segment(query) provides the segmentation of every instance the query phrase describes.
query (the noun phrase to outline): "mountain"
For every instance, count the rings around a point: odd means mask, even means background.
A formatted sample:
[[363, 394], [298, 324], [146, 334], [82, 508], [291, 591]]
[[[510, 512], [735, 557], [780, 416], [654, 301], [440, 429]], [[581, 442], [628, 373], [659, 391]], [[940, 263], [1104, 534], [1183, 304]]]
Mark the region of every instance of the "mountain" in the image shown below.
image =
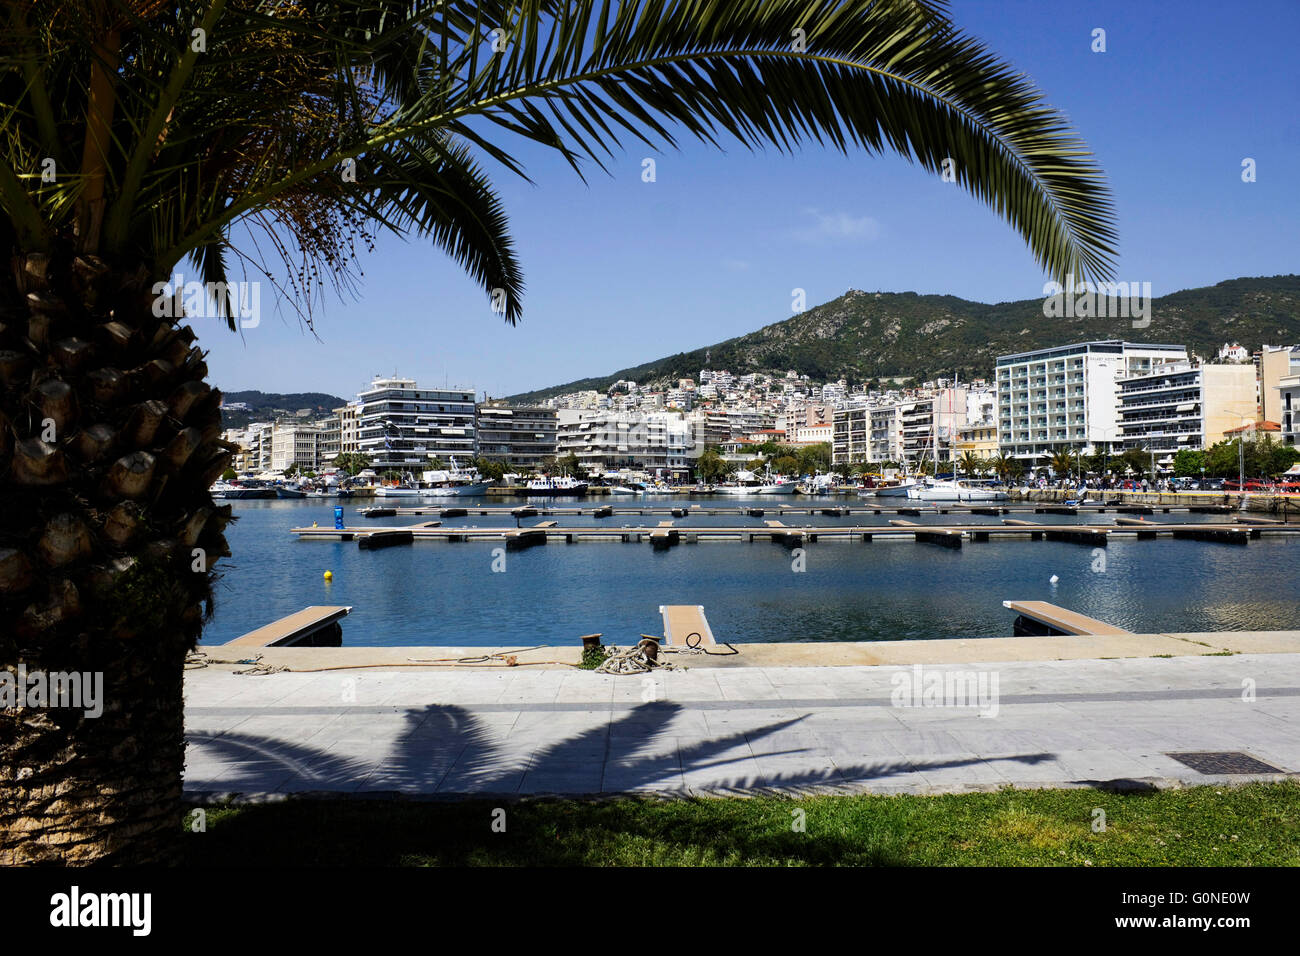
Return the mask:
[[784, 373], [790, 369], [821, 382], [843, 378], [854, 384], [903, 376], [919, 382], [933, 377], [991, 378], [997, 355], [1096, 339], [1180, 344], [1209, 359], [1224, 342], [1237, 341], [1253, 351], [1263, 344], [1300, 343], [1300, 275], [1229, 279], [1214, 286], [1184, 290], [1152, 299], [1149, 326], [1135, 329], [1130, 318], [1045, 317], [1043, 298], [988, 305], [952, 296], [849, 291], [835, 299], [756, 332], [605, 375], [512, 396], [510, 401], [527, 403], [570, 392], [592, 389], [603, 391], [620, 378], [643, 384], [696, 376], [704, 366], [740, 374], [752, 372]]
[[[279, 417], [295, 417], [298, 411], [309, 408], [310, 412], [304, 419], [313, 420], [326, 416], [334, 409], [347, 404], [344, 399], [324, 393], [266, 393], [254, 390], [223, 393], [223, 404], [222, 415], [224, 428], [241, 428], [255, 421], [272, 421]], [[250, 407], [246, 410], [229, 408], [242, 403]]]

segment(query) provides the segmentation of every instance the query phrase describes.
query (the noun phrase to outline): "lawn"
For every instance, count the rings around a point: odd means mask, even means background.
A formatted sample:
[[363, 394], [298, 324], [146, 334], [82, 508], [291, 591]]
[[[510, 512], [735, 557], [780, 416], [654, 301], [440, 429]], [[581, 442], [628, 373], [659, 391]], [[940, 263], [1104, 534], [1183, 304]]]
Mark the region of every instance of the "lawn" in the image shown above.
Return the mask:
[[194, 832], [187, 821], [185, 860], [191, 866], [321, 865], [420, 866], [803, 866], [842, 865], [1151, 866], [1300, 865], [1300, 782], [1116, 793], [1088, 789], [1019, 790], [931, 796], [893, 795], [669, 799], [625, 798], [594, 801], [555, 799], [444, 802], [393, 799], [296, 799], [274, 804], [206, 807], [206, 832]]

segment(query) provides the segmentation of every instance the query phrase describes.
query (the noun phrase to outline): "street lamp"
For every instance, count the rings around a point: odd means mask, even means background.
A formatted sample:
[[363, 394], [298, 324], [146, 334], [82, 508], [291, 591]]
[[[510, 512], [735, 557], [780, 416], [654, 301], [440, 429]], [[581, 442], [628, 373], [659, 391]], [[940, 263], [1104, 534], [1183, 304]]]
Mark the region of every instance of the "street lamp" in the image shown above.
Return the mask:
[[1243, 415], [1240, 413], [1228, 413], [1237, 417], [1242, 424], [1237, 441], [1239, 453], [1239, 477], [1238, 492], [1244, 496], [1246, 490], [1245, 486], [1244, 469], [1244, 442], [1245, 434], [1244, 430], [1246, 421], [1254, 422], [1258, 419], [1254, 416]]

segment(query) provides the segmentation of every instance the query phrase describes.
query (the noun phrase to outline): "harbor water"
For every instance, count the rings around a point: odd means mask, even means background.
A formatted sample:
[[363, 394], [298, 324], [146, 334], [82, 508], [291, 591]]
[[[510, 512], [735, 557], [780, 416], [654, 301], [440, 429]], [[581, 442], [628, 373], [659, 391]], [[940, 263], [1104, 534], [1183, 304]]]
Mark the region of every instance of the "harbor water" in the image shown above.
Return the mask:
[[[573, 645], [581, 634], [601, 632], [606, 644], [628, 645], [641, 633], [662, 634], [659, 605], [702, 604], [719, 642], [864, 641], [958, 637], [993, 638], [1010, 635], [1014, 615], [1001, 605], [1006, 600], [1046, 600], [1139, 633], [1300, 628], [1300, 536], [1265, 536], [1244, 546], [1169, 539], [1113, 538], [1104, 550], [1071, 543], [999, 538], [953, 550], [903, 539], [860, 542], [825, 540], [806, 546], [801, 556], [765, 540], [700, 542], [655, 552], [647, 542], [590, 541], [503, 552], [501, 539], [473, 542], [422, 541], [377, 551], [360, 550], [355, 541], [299, 541], [288, 529], [304, 526], [334, 527], [334, 499], [233, 501], [237, 521], [226, 531], [234, 556], [220, 561], [214, 617], [205, 629], [204, 644], [220, 644], [308, 605], [352, 605], [343, 623], [344, 645], [416, 646]], [[764, 507], [771, 519], [779, 503], [805, 510], [782, 518], [787, 525], [886, 525], [893, 515], [809, 516], [807, 508], [861, 506], [859, 499], [769, 499], [609, 501], [615, 508], [639, 506], [723, 508], [731, 513], [678, 519], [674, 526], [687, 531], [691, 525], [764, 527], [761, 519], [744, 515], [741, 508]], [[618, 515], [606, 519], [552, 515], [563, 526], [655, 526], [665, 515]], [[436, 514], [367, 520], [356, 512], [374, 502], [344, 501], [348, 526], [406, 526], [438, 518]], [[510, 515], [471, 515], [443, 520], [442, 527], [516, 527]], [[1114, 514], [1081, 516], [1017, 515], [1044, 522], [1110, 524]], [[908, 519], [923, 524], [1001, 522], [996, 517], [922, 515]], [[444, 503], [456, 507], [520, 505], [523, 501], [469, 499]], [[1228, 521], [1222, 516], [1173, 514], [1152, 521]], [[560, 500], [531, 505], [593, 507], [592, 501]]]

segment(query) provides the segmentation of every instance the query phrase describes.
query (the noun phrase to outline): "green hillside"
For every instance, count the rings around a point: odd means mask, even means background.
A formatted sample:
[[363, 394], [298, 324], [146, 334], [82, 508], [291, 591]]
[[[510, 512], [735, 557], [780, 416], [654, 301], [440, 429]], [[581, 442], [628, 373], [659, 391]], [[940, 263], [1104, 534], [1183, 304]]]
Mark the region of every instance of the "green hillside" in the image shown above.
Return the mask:
[[[293, 417], [300, 409], [311, 409], [308, 419], [317, 419], [329, 414], [334, 409], [346, 404], [344, 399], [324, 393], [266, 393], [255, 390], [223, 392], [222, 422], [226, 428], [241, 428], [254, 421], [271, 421], [279, 417]], [[247, 404], [250, 410], [232, 410], [226, 406], [242, 403]]]
[[903, 375], [918, 381], [956, 373], [962, 378], [991, 377], [997, 355], [1087, 340], [1107, 339], [1180, 344], [1207, 358], [1226, 341], [1236, 341], [1254, 351], [1263, 343], [1278, 345], [1300, 343], [1300, 275], [1231, 279], [1209, 287], [1184, 290], [1153, 299], [1148, 327], [1135, 329], [1128, 318], [1044, 317], [1042, 298], [988, 305], [951, 296], [849, 291], [838, 298], [744, 336], [607, 374], [513, 396], [512, 402], [533, 402], [563, 393], [589, 389], [604, 390], [617, 379], [632, 379], [641, 384], [697, 376], [709, 353], [708, 367], [737, 373], [797, 371], [819, 381], [844, 378], [854, 385]]

